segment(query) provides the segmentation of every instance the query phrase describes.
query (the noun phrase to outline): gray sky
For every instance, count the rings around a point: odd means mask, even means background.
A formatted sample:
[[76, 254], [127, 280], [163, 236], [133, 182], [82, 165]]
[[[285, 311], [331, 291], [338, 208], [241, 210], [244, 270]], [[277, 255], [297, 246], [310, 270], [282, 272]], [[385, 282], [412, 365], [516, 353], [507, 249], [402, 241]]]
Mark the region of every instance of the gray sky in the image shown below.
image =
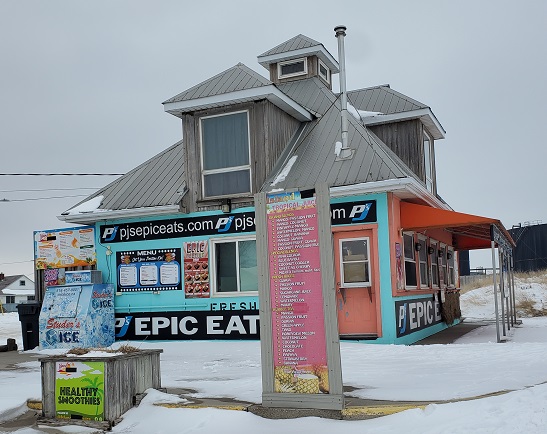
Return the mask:
[[[267, 71], [257, 63], [256, 56], [300, 33], [323, 43], [337, 59], [337, 48], [333, 28], [340, 23], [348, 27], [345, 43], [348, 90], [389, 83], [392, 88], [430, 106], [447, 132], [447, 138], [436, 143], [437, 182], [440, 195], [457, 211], [501, 219], [506, 227], [526, 221], [547, 221], [547, 203], [541, 188], [547, 184], [546, 154], [542, 136], [547, 110], [547, 1], [416, 0], [315, 2], [242, 0], [198, 2], [121, 0], [59, 1], [0, 1], [0, 173], [126, 172], [182, 138], [180, 120], [163, 112], [162, 101], [240, 62], [266, 76]], [[0, 202], [0, 272], [32, 275], [32, 230], [67, 227], [55, 217], [83, 198], [79, 197], [61, 199], [14, 201], [42, 197], [88, 194], [93, 190], [57, 190], [105, 186], [113, 177], [26, 177], [0, 176], [0, 197], [13, 201]], [[490, 252], [472, 255], [472, 266], [489, 266]], [[18, 189], [49, 189], [41, 192], [6, 192]]]

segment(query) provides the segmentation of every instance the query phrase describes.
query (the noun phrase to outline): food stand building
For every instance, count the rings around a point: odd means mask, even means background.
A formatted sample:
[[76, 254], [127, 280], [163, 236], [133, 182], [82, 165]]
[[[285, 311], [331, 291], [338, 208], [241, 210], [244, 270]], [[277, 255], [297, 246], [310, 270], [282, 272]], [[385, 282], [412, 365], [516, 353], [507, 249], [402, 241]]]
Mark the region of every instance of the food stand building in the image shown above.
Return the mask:
[[67, 223], [92, 225], [95, 229], [97, 264], [105, 282], [116, 286], [117, 339], [256, 339], [258, 335], [258, 287], [254, 195], [260, 192], [285, 191], [309, 192], [320, 182], [329, 186], [334, 257], [336, 304], [340, 337], [377, 343], [413, 343], [458, 322], [460, 316], [457, 250], [491, 247], [491, 226], [513, 243], [500, 221], [455, 212], [436, 194], [435, 145], [446, 133], [429, 107], [384, 85], [337, 94], [332, 91], [332, 78], [342, 67], [322, 44], [301, 34], [258, 56], [258, 61], [269, 73], [269, 80], [241, 63], [163, 102], [165, 111], [183, 120], [183, 139], [59, 216]]

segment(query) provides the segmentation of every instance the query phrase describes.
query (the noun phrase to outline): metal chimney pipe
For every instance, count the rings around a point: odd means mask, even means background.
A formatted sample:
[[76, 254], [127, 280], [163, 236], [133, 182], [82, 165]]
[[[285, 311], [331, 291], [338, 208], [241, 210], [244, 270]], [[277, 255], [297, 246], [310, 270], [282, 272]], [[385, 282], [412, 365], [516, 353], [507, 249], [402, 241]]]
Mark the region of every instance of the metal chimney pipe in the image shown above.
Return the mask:
[[351, 158], [353, 155], [353, 150], [349, 149], [348, 142], [348, 122], [347, 99], [346, 80], [345, 61], [344, 38], [346, 34], [345, 32], [347, 28], [343, 25], [338, 25], [334, 29], [338, 43], [338, 51], [340, 75], [341, 109], [341, 132], [342, 146], [338, 158], [343, 159]]

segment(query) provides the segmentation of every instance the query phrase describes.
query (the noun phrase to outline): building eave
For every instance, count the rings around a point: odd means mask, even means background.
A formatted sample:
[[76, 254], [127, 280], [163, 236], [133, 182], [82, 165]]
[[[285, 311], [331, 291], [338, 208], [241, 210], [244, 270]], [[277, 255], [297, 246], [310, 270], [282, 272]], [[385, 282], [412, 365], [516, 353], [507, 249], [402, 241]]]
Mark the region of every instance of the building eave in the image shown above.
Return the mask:
[[93, 224], [100, 221], [129, 218], [149, 217], [180, 213], [179, 205], [167, 205], [169, 206], [148, 207], [131, 209], [111, 210], [98, 210], [87, 213], [71, 214], [56, 216], [60, 220], [68, 223], [87, 224]]
[[189, 100], [169, 103], [164, 103], [164, 110], [169, 113], [179, 117], [181, 114], [195, 111], [211, 107], [215, 107], [232, 104], [240, 102], [267, 99], [279, 108], [300, 121], [310, 121], [314, 118], [310, 112], [283, 93], [279, 89], [273, 85], [267, 85], [243, 90]]
[[344, 186], [330, 188], [330, 193], [331, 197], [338, 197], [350, 195], [366, 194], [387, 192], [391, 192], [397, 197], [403, 200], [412, 201], [441, 209], [452, 210], [448, 205], [430, 192], [414, 178], [404, 178], [362, 183]]
[[399, 121], [414, 119], [420, 119], [424, 124], [436, 140], [444, 139], [446, 132], [429, 107], [415, 110], [391, 114], [367, 117], [361, 118], [365, 126], [370, 126]]

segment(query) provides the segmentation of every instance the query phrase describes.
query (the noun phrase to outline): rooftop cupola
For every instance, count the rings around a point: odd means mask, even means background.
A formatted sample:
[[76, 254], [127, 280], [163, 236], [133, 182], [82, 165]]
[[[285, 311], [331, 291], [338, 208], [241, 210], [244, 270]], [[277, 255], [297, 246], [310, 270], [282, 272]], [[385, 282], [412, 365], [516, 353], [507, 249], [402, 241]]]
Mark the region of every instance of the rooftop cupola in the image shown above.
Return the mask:
[[339, 64], [334, 58], [325, 48], [322, 44], [312, 39], [300, 34], [258, 56], [258, 62], [270, 72], [270, 81], [277, 84], [295, 80], [317, 77], [330, 88], [332, 88], [332, 82], [331, 75], [339, 72]]

